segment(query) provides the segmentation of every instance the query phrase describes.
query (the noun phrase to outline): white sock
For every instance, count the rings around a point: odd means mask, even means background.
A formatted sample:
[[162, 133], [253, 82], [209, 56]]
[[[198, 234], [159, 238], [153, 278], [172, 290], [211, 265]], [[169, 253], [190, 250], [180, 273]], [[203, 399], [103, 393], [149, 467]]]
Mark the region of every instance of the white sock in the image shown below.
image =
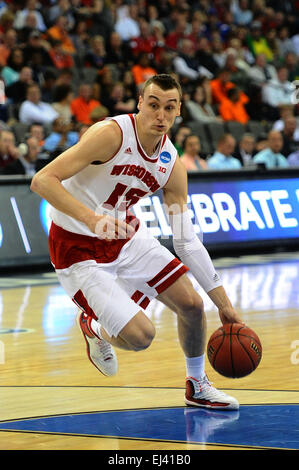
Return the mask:
[[186, 369], [187, 377], [192, 377], [198, 380], [202, 379], [204, 377], [205, 373], [205, 354], [202, 355], [197, 357], [190, 357], [192, 358], [185, 357], [186, 361]]
[[101, 339], [103, 339], [103, 338], [100, 331], [101, 327], [101, 325], [94, 319], [92, 319], [91, 322], [91, 327], [95, 334]]

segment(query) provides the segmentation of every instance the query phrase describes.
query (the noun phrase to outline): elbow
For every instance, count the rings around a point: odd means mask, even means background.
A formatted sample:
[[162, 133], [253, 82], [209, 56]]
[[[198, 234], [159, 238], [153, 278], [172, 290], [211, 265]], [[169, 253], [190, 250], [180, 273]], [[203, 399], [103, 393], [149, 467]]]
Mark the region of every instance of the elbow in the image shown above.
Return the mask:
[[30, 190], [33, 192], [38, 193], [39, 181], [38, 183], [39, 178], [37, 174], [35, 174], [32, 179], [30, 187]]

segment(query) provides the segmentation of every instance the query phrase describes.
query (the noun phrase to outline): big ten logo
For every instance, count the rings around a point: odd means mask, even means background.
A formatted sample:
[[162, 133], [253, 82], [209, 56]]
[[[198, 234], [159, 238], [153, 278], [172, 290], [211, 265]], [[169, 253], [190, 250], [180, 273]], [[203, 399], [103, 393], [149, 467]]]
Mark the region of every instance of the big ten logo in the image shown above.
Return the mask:
[[0, 365], [5, 363], [5, 346], [3, 341], [0, 341]]
[[294, 91], [292, 92], [291, 97], [291, 103], [295, 105], [297, 105], [299, 102], [299, 80], [296, 80], [292, 82], [293, 88]]
[[295, 349], [294, 350], [291, 355], [291, 363], [294, 365], [298, 365], [299, 363], [299, 340], [294, 340], [291, 344], [291, 349]]

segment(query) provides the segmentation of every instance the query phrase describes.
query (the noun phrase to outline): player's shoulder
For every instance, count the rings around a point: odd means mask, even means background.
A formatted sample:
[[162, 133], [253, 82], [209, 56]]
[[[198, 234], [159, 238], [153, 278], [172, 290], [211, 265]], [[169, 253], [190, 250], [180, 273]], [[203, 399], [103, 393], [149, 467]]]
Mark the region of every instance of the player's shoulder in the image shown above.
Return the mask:
[[83, 135], [81, 139], [83, 142], [98, 137], [102, 139], [105, 135], [105, 139], [116, 139], [121, 138], [122, 133], [121, 129], [115, 120], [105, 119], [90, 126], [86, 132]]

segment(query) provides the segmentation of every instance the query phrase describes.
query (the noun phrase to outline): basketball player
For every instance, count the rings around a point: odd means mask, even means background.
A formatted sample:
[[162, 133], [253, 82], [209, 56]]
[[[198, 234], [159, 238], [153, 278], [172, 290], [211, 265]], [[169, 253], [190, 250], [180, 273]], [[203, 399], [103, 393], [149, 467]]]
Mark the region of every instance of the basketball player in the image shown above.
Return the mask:
[[[51, 206], [52, 223], [49, 235], [50, 256], [61, 284], [67, 293], [79, 307], [78, 323], [86, 341], [89, 359], [100, 372], [110, 377], [118, 371], [117, 359], [113, 346], [133, 351], [139, 351], [149, 347], [155, 335], [155, 327], [144, 312], [151, 298], [156, 298], [177, 313], [179, 341], [185, 355], [187, 372], [185, 404], [220, 409], [237, 409], [239, 405], [236, 399], [219, 391], [211, 385], [205, 373], [206, 319], [202, 301], [186, 274], [189, 269], [217, 307], [222, 323], [242, 322], [230, 302], [205, 248], [195, 233], [187, 209], [187, 173], [167, 135], [180, 111], [181, 87], [171, 75], [161, 74], [150, 78], [145, 84], [138, 103], [138, 113], [134, 115], [122, 115], [107, 119], [91, 126], [76, 145], [68, 149], [34, 176], [31, 189], [49, 202]], [[174, 249], [181, 261], [150, 235], [147, 227], [143, 227], [128, 209], [142, 198], [151, 194], [162, 187], [172, 229]]]

